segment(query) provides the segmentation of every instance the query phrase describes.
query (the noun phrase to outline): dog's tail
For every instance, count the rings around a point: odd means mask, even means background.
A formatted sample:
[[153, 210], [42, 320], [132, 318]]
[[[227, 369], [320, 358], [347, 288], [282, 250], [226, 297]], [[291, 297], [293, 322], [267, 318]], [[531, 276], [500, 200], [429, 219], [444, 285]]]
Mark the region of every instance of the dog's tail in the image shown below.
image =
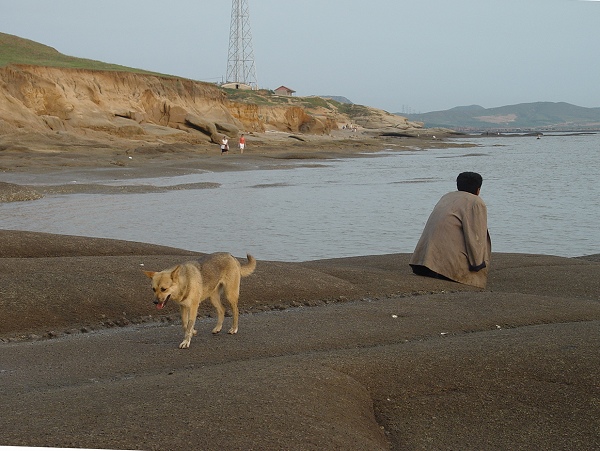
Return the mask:
[[242, 277], [244, 277], [248, 276], [253, 273], [256, 267], [256, 259], [252, 256], [249, 254], [247, 254], [247, 258], [248, 262], [245, 265], [243, 264], [240, 265], [240, 272]]

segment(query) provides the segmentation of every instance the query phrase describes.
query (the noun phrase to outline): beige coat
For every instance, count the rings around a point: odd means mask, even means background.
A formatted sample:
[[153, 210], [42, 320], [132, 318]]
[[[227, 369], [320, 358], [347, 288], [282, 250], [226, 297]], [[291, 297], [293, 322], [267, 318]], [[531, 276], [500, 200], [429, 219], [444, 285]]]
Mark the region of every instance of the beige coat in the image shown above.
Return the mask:
[[410, 261], [410, 265], [420, 265], [457, 282], [482, 288], [486, 286], [491, 254], [491, 241], [487, 226], [487, 209], [485, 203], [479, 196], [464, 191], [456, 191], [444, 195], [434, 208], [428, 220]]

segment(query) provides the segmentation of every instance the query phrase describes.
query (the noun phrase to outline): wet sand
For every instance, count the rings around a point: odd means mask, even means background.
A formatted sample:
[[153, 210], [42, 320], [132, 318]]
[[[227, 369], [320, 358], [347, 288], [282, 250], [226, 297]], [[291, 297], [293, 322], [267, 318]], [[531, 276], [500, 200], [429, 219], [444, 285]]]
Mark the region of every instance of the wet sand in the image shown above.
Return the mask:
[[[193, 252], [140, 243], [0, 230], [0, 407], [4, 416], [0, 445], [134, 449], [306, 449], [401, 450], [511, 449], [584, 450], [600, 448], [600, 255], [578, 258], [494, 253], [488, 288], [482, 291], [455, 283], [416, 276], [410, 272], [407, 253], [294, 263], [259, 261], [256, 273], [242, 281], [240, 330], [236, 336], [209, 333], [215, 320], [208, 304], [199, 312], [198, 333], [188, 350], [177, 349], [182, 334], [177, 311], [173, 304], [158, 314], [153, 305], [149, 283], [140, 269], [159, 269], [201, 255]], [[71, 170], [48, 159], [4, 174], [40, 176], [56, 181]], [[172, 166], [190, 170], [190, 158], [179, 155], [174, 158], [148, 158], [136, 173], [151, 173]], [[73, 170], [92, 186], [94, 166], [78, 166]], [[257, 157], [251, 164], [283, 163], [272, 155]]]

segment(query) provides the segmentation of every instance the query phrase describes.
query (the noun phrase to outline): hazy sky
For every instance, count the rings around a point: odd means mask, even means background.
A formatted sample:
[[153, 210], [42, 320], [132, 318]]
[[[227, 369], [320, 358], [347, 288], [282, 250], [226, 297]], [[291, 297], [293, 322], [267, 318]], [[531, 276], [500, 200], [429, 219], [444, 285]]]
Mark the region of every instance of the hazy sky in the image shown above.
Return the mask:
[[[355, 102], [395, 112], [426, 112], [473, 104], [489, 107], [536, 101], [562, 101], [585, 107], [600, 107], [600, 1], [565, 0], [248, 0], [258, 83], [261, 88], [273, 89], [284, 85], [297, 91], [297, 95], [342, 95]], [[65, 54], [212, 82], [220, 81], [226, 76], [231, 0], [52, 0], [0, 0], [0, 31], [46, 44]]]

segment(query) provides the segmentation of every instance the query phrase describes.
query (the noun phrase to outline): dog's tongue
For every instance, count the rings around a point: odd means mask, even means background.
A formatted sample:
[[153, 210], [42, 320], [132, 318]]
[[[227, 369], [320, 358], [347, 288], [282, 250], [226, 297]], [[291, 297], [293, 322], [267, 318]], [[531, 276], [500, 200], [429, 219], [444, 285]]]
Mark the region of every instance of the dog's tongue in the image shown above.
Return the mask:
[[158, 303], [156, 306], [157, 310], [162, 310], [164, 308], [165, 304], [163, 303]]

